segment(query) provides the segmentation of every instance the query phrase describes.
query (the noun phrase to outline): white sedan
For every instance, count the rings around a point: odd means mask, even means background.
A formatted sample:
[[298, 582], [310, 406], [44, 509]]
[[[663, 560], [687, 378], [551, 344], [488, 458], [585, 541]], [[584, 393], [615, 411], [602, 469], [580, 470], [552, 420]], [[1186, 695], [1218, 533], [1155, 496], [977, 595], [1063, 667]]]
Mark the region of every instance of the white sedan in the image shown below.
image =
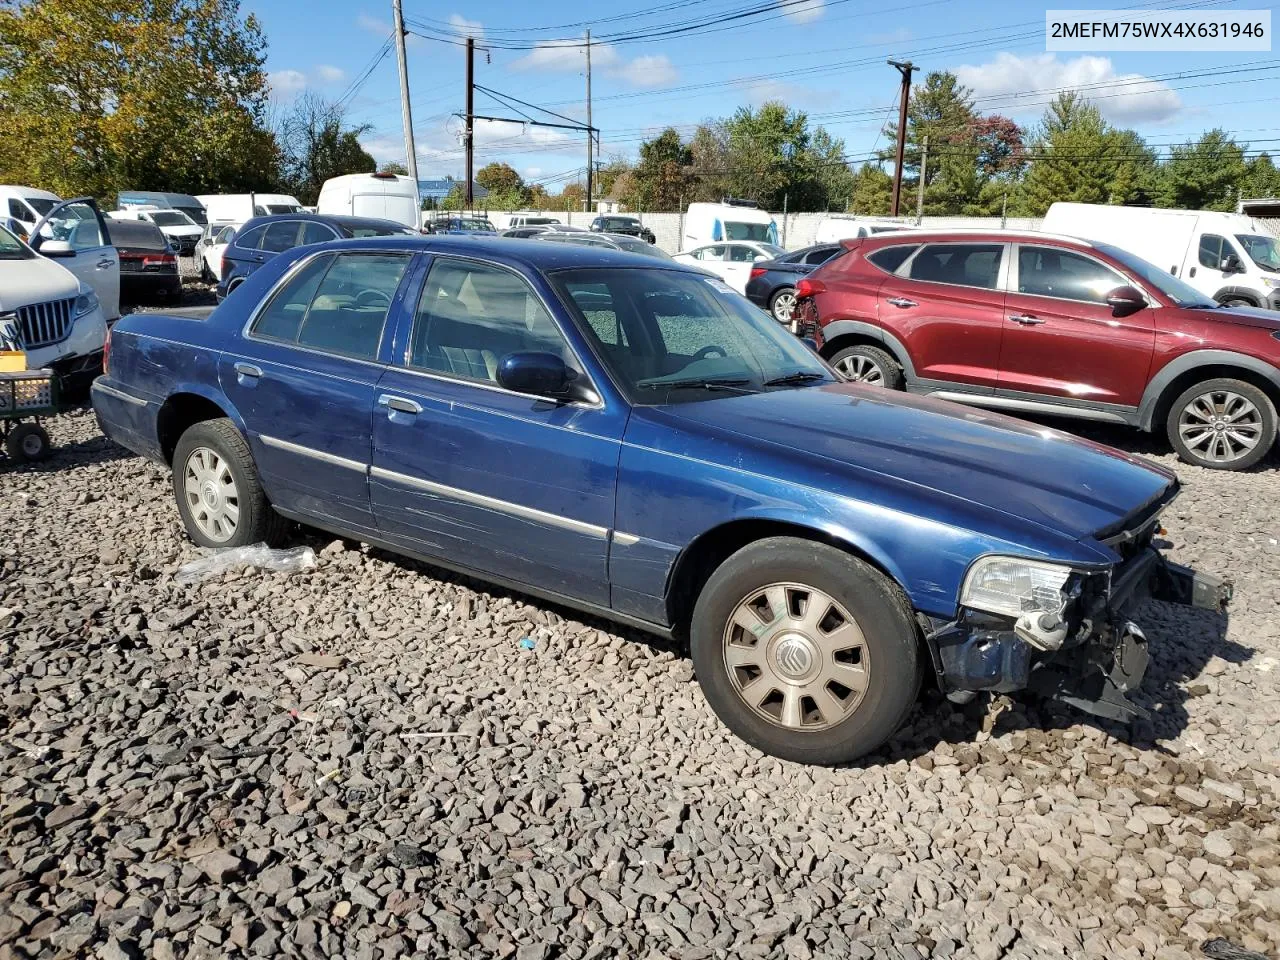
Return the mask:
[[673, 260], [698, 266], [721, 277], [733, 289], [744, 295], [752, 264], [758, 261], [773, 259], [784, 254], [786, 250], [778, 245], [757, 241], [729, 241], [709, 244], [675, 254]]
[[197, 245], [196, 252], [199, 262], [202, 280], [215, 283], [221, 280], [222, 257], [226, 248], [242, 225], [238, 223], [210, 223], [205, 229], [204, 234]]

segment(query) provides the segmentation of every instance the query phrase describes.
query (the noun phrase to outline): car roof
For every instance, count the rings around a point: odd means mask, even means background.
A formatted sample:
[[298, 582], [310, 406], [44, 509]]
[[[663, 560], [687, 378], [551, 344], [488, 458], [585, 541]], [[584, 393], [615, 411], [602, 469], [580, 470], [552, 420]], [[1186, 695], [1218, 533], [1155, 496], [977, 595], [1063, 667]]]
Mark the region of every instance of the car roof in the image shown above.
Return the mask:
[[954, 230], [938, 229], [917, 229], [877, 234], [860, 240], [863, 245], [878, 245], [917, 244], [924, 241], [934, 241], [961, 242], [965, 241], [986, 242], [1039, 242], [1050, 241], [1088, 248], [1094, 246], [1091, 242], [1079, 237], [1036, 231], [1015, 231], [996, 228], [967, 228]]
[[332, 249], [387, 250], [400, 250], [476, 257], [535, 272], [543, 272], [573, 268], [642, 266], [651, 268], [674, 269], [699, 275], [706, 272], [667, 260], [629, 253], [602, 244], [589, 246], [569, 243], [532, 243], [524, 239], [493, 237], [479, 239], [463, 236], [436, 235], [417, 237], [404, 236], [349, 239], [328, 242], [324, 246]]
[[330, 214], [314, 214], [299, 212], [255, 217], [245, 222], [244, 227], [246, 231], [260, 225], [283, 221], [307, 221], [348, 228], [370, 227], [408, 229], [413, 228], [399, 222], [375, 218]]

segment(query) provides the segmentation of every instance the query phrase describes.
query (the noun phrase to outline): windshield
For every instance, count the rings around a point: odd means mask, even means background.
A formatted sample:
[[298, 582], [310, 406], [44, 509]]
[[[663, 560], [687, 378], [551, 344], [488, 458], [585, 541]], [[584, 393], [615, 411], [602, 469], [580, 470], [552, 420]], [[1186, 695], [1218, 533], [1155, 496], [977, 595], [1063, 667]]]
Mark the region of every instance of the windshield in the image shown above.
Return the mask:
[[203, 226], [207, 223], [207, 215], [203, 206], [182, 206], [174, 208], [190, 218], [193, 223]]
[[1236, 240], [1243, 246], [1248, 256], [1261, 268], [1272, 271], [1280, 271], [1280, 248], [1275, 239], [1269, 236], [1246, 234], [1236, 236]]
[[615, 242], [620, 250], [670, 261], [670, 256], [658, 248], [642, 240], [634, 240], [629, 238], [617, 237]]
[[774, 239], [770, 231], [772, 225], [768, 223], [757, 223], [725, 222], [725, 240], [745, 240], [765, 242], [770, 242]]
[[151, 214], [152, 221], [158, 226], [191, 226], [195, 225], [193, 221], [183, 213], [176, 211], [158, 211]]
[[776, 244], [768, 243], [759, 243], [758, 245], [761, 250], [774, 258], [780, 257], [786, 253], [786, 249]]
[[[742, 393], [836, 381], [826, 366], [799, 340], [784, 331], [771, 317], [731, 291], [721, 280], [675, 270], [638, 268], [588, 268], [554, 272], [550, 276], [562, 299], [590, 335], [600, 357], [634, 404], [656, 404], [694, 402]], [[766, 382], [791, 377], [786, 385], [766, 386]]]
[[0, 226], [0, 260], [6, 261], [30, 259], [36, 255], [4, 227]]
[[495, 228], [491, 222], [487, 220], [473, 219], [468, 219], [455, 222], [452, 226], [458, 230], [466, 232], [496, 232]]
[[606, 217], [601, 220], [604, 231], [609, 231], [621, 229], [633, 229], [639, 226], [639, 222], [634, 219], [622, 217]]
[[270, 214], [275, 215], [290, 214], [303, 212], [300, 206], [289, 204], [268, 204], [266, 207]]
[[1216, 308], [1217, 304], [1188, 284], [1133, 254], [1108, 244], [1094, 243], [1095, 248], [1118, 262], [1143, 281], [1158, 290], [1179, 307], [1201, 307]]
[[405, 235], [416, 236], [417, 232], [407, 227], [370, 225], [353, 227], [348, 230], [348, 236], [355, 238], [361, 238], [387, 236], [398, 236]]

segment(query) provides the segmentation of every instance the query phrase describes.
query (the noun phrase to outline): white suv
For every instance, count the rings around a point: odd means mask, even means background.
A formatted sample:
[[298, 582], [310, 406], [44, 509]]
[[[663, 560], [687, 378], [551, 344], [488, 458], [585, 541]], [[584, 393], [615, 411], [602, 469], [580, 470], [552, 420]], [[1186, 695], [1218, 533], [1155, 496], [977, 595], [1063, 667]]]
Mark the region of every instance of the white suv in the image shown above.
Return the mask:
[[99, 299], [92, 289], [59, 263], [41, 256], [7, 229], [0, 227], [0, 341], [24, 349], [29, 369], [51, 368], [65, 379], [81, 380], [90, 378], [100, 372], [107, 325]]

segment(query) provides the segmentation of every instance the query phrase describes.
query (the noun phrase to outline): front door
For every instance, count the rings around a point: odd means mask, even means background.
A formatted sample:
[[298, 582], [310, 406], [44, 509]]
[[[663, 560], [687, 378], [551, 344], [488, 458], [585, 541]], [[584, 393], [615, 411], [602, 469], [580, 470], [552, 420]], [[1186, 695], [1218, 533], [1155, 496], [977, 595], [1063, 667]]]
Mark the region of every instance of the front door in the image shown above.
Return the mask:
[[301, 262], [255, 317], [242, 343], [222, 355], [219, 373], [223, 389], [243, 418], [254, 458], [270, 500], [282, 510], [348, 529], [373, 531], [375, 527], [369, 502], [368, 478], [375, 393], [390, 346], [384, 340], [387, 317], [400, 308], [399, 287], [413, 256], [407, 252], [351, 252], [319, 254]]
[[39, 252], [65, 267], [96, 294], [105, 318], [110, 321], [119, 317], [120, 286], [118, 254], [111, 242], [107, 224], [93, 199], [79, 198], [58, 203], [32, 230], [31, 245]]
[[554, 352], [585, 378], [585, 371], [537, 293], [523, 276], [499, 265], [446, 257], [434, 258], [402, 348], [378, 385], [373, 428], [373, 456], [370, 485], [374, 512], [383, 535], [410, 550], [505, 579], [603, 605], [609, 602], [607, 564], [618, 458], [627, 414], [600, 403], [558, 403], [506, 390], [497, 384], [497, 369], [505, 355], [527, 351]]
[[999, 390], [1134, 407], [1140, 403], [1154, 348], [1153, 309], [1147, 308], [1125, 317], [1116, 317], [1106, 301], [1107, 293], [1131, 282], [1104, 263], [1084, 254], [1050, 246], [1019, 244], [1008, 296], [998, 384]]
[[925, 243], [879, 287], [877, 309], [881, 324], [908, 347], [917, 378], [990, 389], [996, 385], [1006, 297], [1000, 280], [1008, 253], [1008, 244], [975, 242], [953, 243]]

